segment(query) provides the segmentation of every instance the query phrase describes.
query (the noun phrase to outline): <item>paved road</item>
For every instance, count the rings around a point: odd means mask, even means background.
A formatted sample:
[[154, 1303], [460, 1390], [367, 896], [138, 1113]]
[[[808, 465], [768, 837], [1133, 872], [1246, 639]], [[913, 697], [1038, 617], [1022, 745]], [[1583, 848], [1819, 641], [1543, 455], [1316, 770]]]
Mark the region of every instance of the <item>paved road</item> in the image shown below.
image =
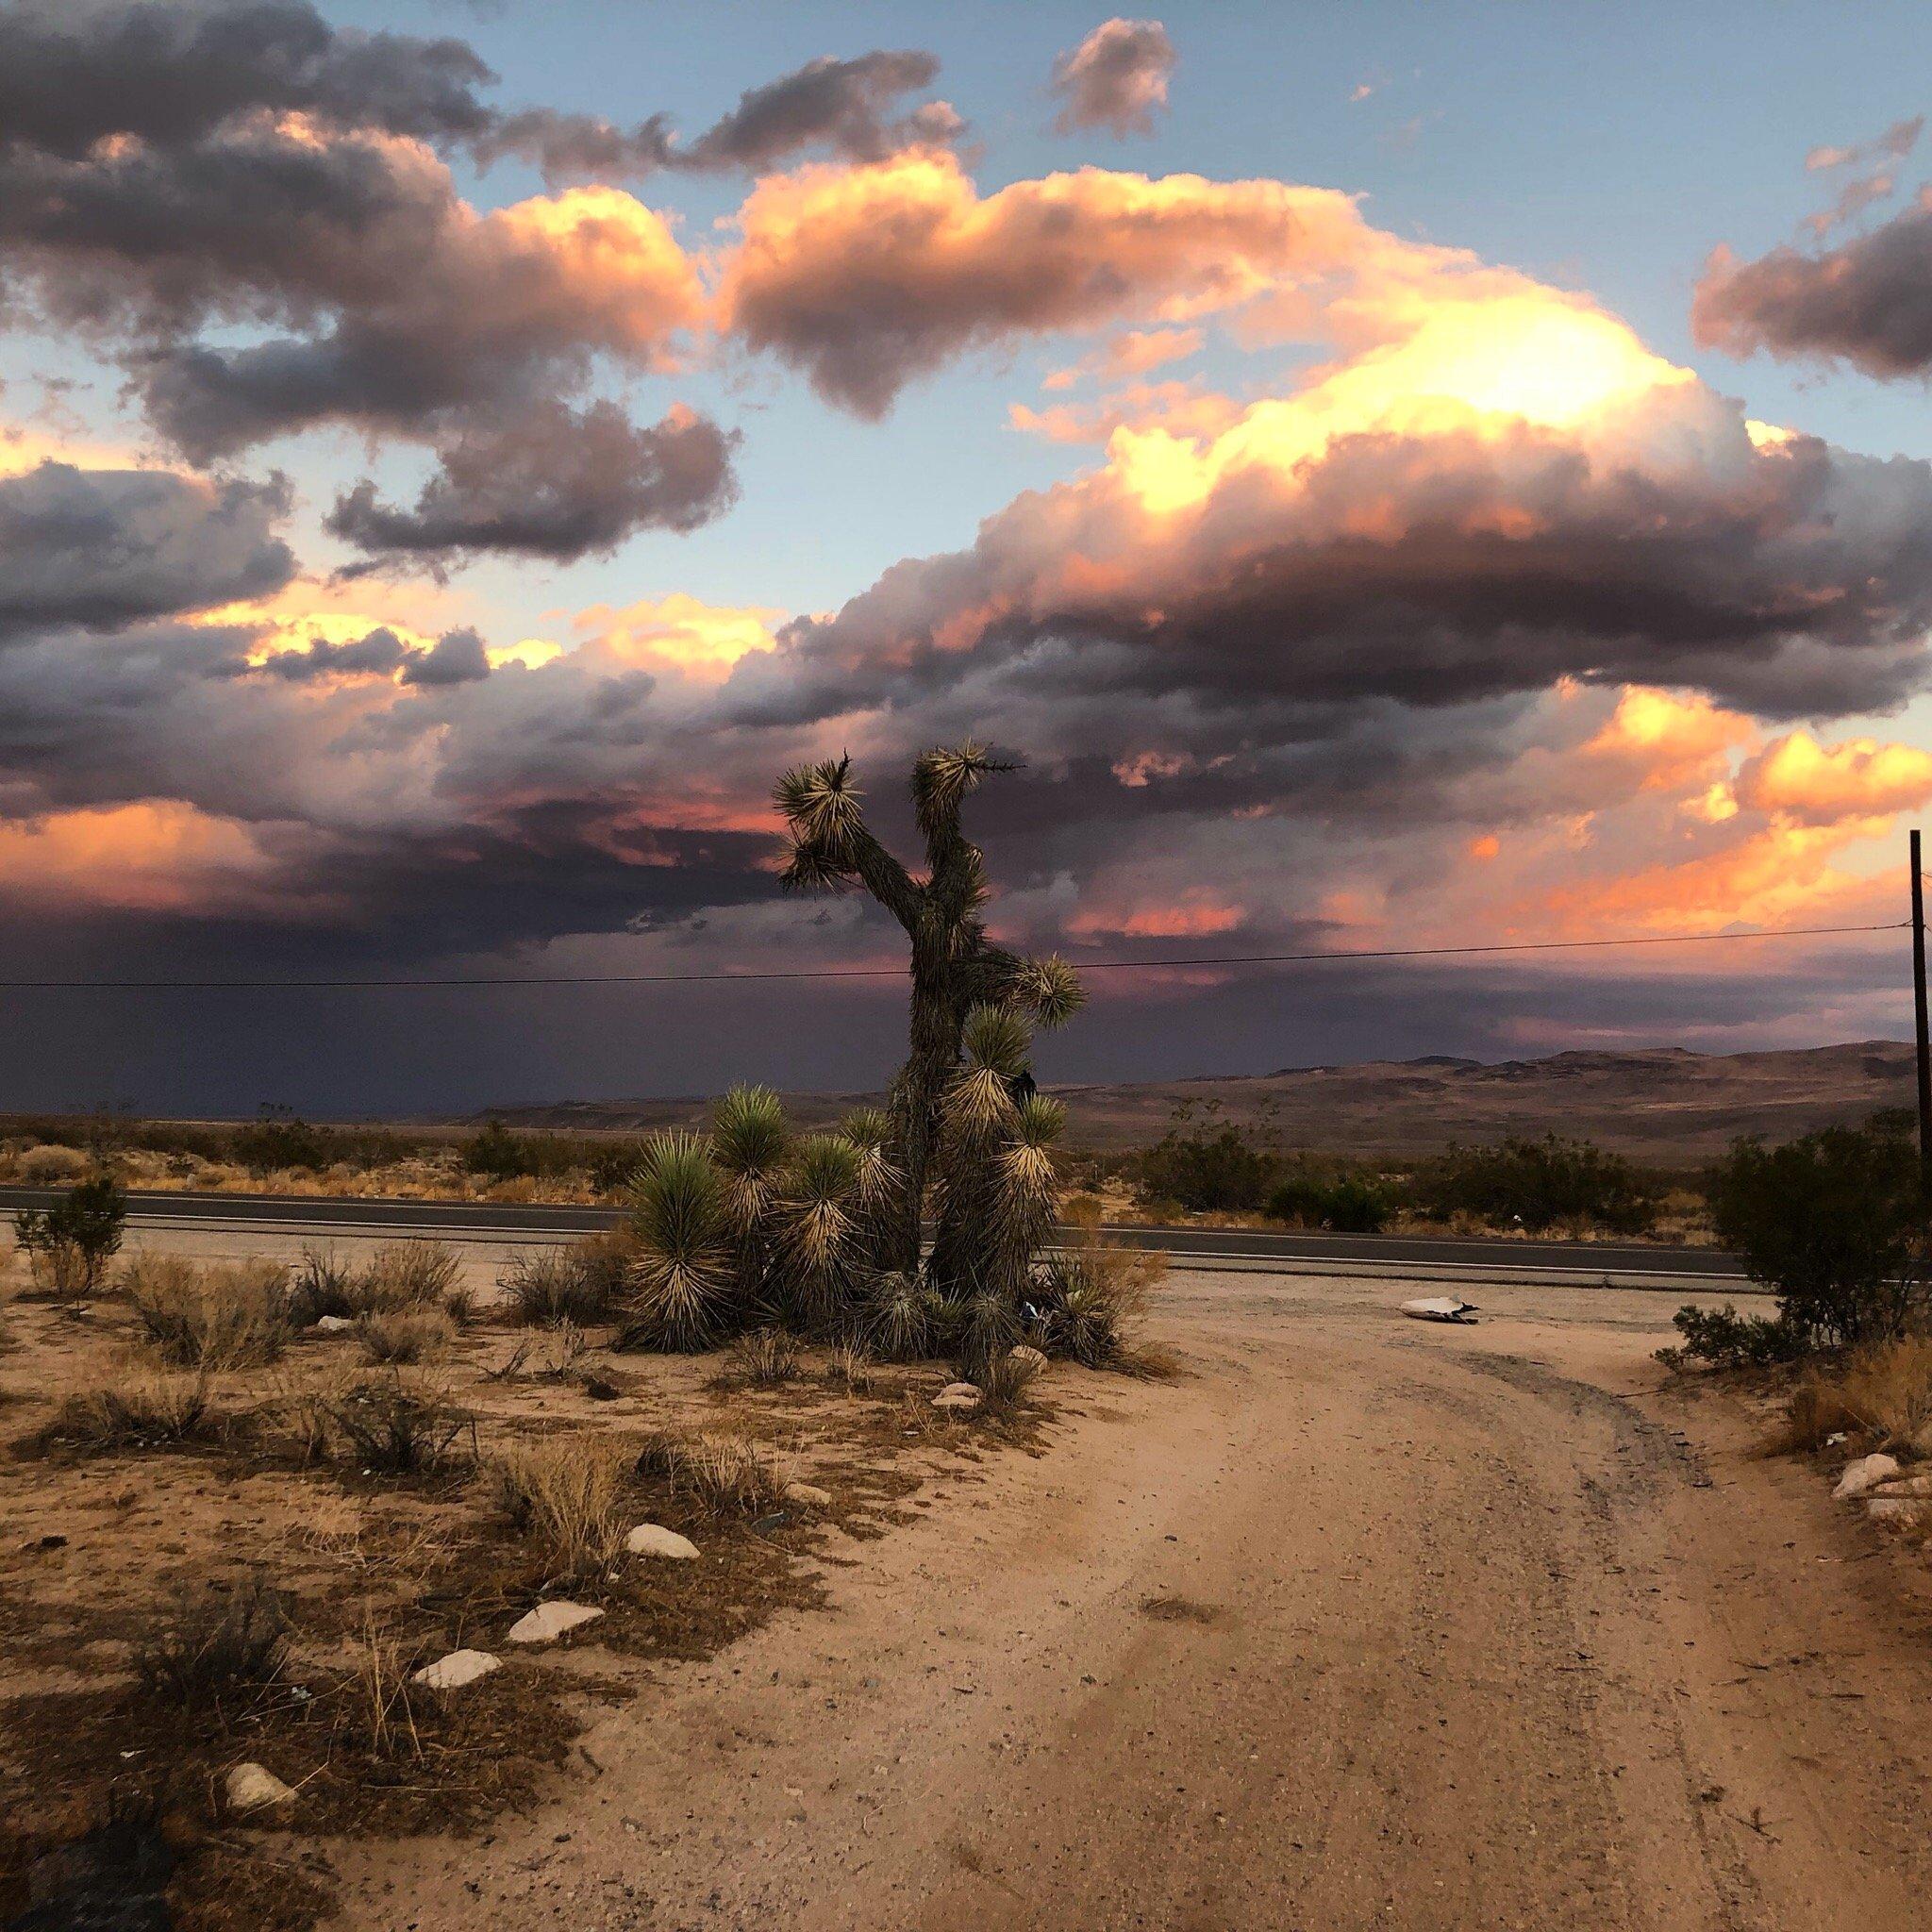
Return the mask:
[[[1718, 1251], [1633, 1242], [1587, 1242], [1474, 1238], [1342, 1235], [1315, 1232], [1121, 1226], [1108, 1230], [1123, 1242], [1161, 1247], [1179, 1268], [1235, 1265], [1273, 1273], [1374, 1274], [1385, 1277], [1441, 1281], [1541, 1281], [1682, 1291], [1687, 1284], [1703, 1284], [1728, 1293], [1752, 1292], [1733, 1257]], [[506, 1242], [565, 1240], [610, 1226], [621, 1217], [616, 1209], [582, 1206], [137, 1191], [128, 1197], [133, 1224], [176, 1228], [193, 1223], [305, 1238], [431, 1234], [446, 1240]], [[58, 1196], [53, 1189], [0, 1188], [0, 1211], [48, 1205]]]

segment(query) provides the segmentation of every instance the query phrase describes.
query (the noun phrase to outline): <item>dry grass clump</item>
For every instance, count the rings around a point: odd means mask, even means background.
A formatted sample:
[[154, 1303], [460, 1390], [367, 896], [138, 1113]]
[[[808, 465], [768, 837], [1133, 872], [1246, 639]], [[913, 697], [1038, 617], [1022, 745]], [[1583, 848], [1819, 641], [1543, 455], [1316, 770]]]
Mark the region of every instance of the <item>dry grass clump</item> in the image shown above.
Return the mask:
[[514, 1443], [494, 1459], [491, 1469], [498, 1505], [517, 1530], [535, 1543], [554, 1569], [553, 1580], [584, 1581], [609, 1569], [620, 1554], [629, 1524], [624, 1498], [625, 1469], [622, 1454], [586, 1432]]
[[352, 1265], [340, 1257], [332, 1247], [319, 1247], [306, 1244], [291, 1279], [289, 1294], [291, 1322], [298, 1326], [311, 1326], [325, 1316], [351, 1320], [361, 1311], [356, 1293], [357, 1274]]
[[1836, 1434], [1866, 1435], [1882, 1445], [1915, 1449], [1921, 1454], [1932, 1454], [1932, 1335], [1920, 1334], [1854, 1351], [1837, 1361], [1809, 1368], [1795, 1384], [1788, 1400], [1787, 1425], [1775, 1446], [1787, 1449], [1816, 1449]]
[[377, 1474], [429, 1480], [449, 1474], [475, 1460], [475, 1414], [450, 1401], [441, 1390], [406, 1383], [398, 1374], [357, 1384], [321, 1404], [313, 1421], [322, 1457]]
[[1090, 1368], [1135, 1368], [1138, 1359], [1133, 1340], [1151, 1292], [1166, 1273], [1167, 1257], [1163, 1252], [1122, 1246], [1104, 1238], [1095, 1220], [1070, 1224], [1064, 1243], [1045, 1257], [1034, 1273], [1035, 1312], [1027, 1337], [1047, 1355], [1069, 1357]]
[[566, 1322], [584, 1326], [615, 1320], [623, 1286], [622, 1270], [608, 1265], [601, 1250], [592, 1254], [590, 1241], [513, 1255], [497, 1280], [510, 1301], [516, 1320], [529, 1325], [554, 1326]]
[[871, 1395], [877, 1382], [872, 1356], [862, 1346], [853, 1343], [842, 1343], [834, 1347], [824, 1372], [824, 1378], [829, 1386], [842, 1389], [849, 1396]]
[[358, 1329], [365, 1356], [371, 1363], [390, 1365], [414, 1365], [422, 1362], [449, 1345], [456, 1327], [450, 1316], [441, 1308], [375, 1310], [361, 1317]]
[[733, 1378], [759, 1387], [777, 1387], [796, 1377], [799, 1365], [798, 1346], [792, 1338], [781, 1328], [764, 1327], [751, 1331], [739, 1339], [730, 1351], [730, 1374]]
[[128, 1263], [123, 1278], [127, 1297], [146, 1340], [171, 1363], [212, 1369], [258, 1366], [277, 1358], [287, 1342], [291, 1325], [286, 1268], [264, 1259], [201, 1265], [178, 1256], [142, 1252]]
[[443, 1242], [417, 1241], [388, 1243], [377, 1248], [355, 1283], [356, 1315], [441, 1307], [458, 1282], [461, 1263], [454, 1250]]
[[715, 1513], [764, 1513], [783, 1504], [793, 1476], [789, 1458], [751, 1439], [708, 1432], [688, 1436], [660, 1435], [648, 1441], [636, 1460], [639, 1473], [667, 1477], [674, 1491], [690, 1493], [701, 1507]]
[[423, 1758], [425, 1752], [412, 1707], [409, 1677], [418, 1658], [371, 1616], [357, 1644], [354, 1668], [335, 1689], [335, 1740], [377, 1757]]
[[180, 1597], [172, 1615], [135, 1647], [131, 1663], [142, 1690], [159, 1701], [190, 1710], [212, 1710], [226, 1715], [247, 1708], [283, 1674], [288, 1656], [288, 1624], [275, 1594], [258, 1580], [231, 1593], [213, 1588]]
[[79, 1180], [92, 1172], [94, 1164], [90, 1156], [80, 1149], [58, 1143], [44, 1143], [25, 1150], [16, 1157], [13, 1164], [16, 1177], [25, 1185], [42, 1186]]
[[225, 1434], [229, 1421], [214, 1405], [207, 1373], [161, 1372], [130, 1364], [121, 1373], [66, 1397], [45, 1435], [95, 1452], [213, 1440]]

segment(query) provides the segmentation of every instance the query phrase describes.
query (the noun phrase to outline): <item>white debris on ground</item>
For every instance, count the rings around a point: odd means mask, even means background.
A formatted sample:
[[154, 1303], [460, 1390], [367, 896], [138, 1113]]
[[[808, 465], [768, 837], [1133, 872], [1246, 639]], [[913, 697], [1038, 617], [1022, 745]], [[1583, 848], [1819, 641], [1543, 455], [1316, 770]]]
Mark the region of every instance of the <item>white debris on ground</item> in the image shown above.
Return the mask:
[[946, 1386], [932, 1401], [933, 1407], [959, 1413], [970, 1413], [978, 1409], [983, 1403], [983, 1392], [978, 1386], [968, 1382], [956, 1382]]
[[1881, 1483], [1901, 1474], [1901, 1466], [1895, 1457], [1882, 1453], [1874, 1453], [1854, 1459], [1842, 1472], [1832, 1492], [1833, 1500], [1854, 1500], [1864, 1496]]
[[1412, 1319], [1470, 1324], [1477, 1307], [1455, 1296], [1415, 1298], [1400, 1304], [1400, 1312]]

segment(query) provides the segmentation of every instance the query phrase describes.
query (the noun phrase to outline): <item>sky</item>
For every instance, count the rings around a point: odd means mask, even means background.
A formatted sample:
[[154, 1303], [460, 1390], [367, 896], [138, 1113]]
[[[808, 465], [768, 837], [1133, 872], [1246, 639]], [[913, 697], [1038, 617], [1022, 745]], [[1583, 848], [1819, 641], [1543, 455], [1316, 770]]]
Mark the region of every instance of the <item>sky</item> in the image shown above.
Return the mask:
[[[1906, 6], [1185, 5], [1128, 17], [1068, 5], [20, 0], [0, 6], [0, 1108], [411, 1115], [574, 1097], [878, 1085], [902, 1052], [902, 988], [891, 978], [549, 986], [118, 988], [97, 982], [742, 974], [896, 964], [896, 930], [864, 900], [788, 894], [771, 785], [791, 765], [849, 753], [880, 831], [916, 859], [905, 775], [921, 747], [978, 738], [1015, 764], [971, 801], [1002, 941], [1083, 962], [1774, 932], [1902, 919], [1905, 830], [1931, 801], [1932, 158]], [[1374, 1058], [1675, 1044], [1718, 1052], [1906, 1033], [1905, 947], [1896, 933], [1281, 967], [1173, 964], [1092, 974], [1090, 1008], [1039, 1052], [1048, 1080], [1161, 1078]]]

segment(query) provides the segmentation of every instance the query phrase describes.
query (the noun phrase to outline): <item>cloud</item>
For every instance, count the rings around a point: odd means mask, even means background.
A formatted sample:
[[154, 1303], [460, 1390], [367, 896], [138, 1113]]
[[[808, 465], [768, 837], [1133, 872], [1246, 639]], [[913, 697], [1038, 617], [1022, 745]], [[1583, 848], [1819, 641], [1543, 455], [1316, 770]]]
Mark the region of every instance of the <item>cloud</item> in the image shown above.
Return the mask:
[[869, 417], [882, 416], [904, 385], [965, 352], [1008, 344], [1027, 335], [1154, 320], [1172, 325], [1400, 249], [1364, 225], [1350, 196], [1260, 179], [1222, 184], [1186, 174], [1158, 178], [1091, 169], [1014, 183], [984, 198], [953, 155], [923, 151], [866, 169], [812, 168], [758, 182], [738, 214], [741, 242], [725, 263], [717, 297], [720, 325], [803, 372], [825, 398]]
[[294, 558], [274, 529], [289, 504], [284, 484], [216, 483], [164, 471], [85, 470], [49, 459], [22, 474], [0, 477], [0, 641], [29, 629], [74, 624], [110, 628], [228, 600], [273, 593], [294, 575]]
[[1802, 729], [1780, 738], [1749, 759], [1738, 775], [1734, 792], [1742, 804], [1812, 824], [1892, 815], [1932, 801], [1932, 754], [1912, 746], [1860, 738], [1827, 746]]
[[1152, 136], [1156, 113], [1167, 106], [1169, 79], [1178, 58], [1165, 27], [1159, 22], [1114, 17], [1095, 28], [1074, 48], [1057, 57], [1052, 68], [1051, 92], [1062, 102], [1053, 125], [1060, 134], [1102, 128], [1122, 139], [1135, 133]]
[[736, 493], [730, 455], [738, 438], [688, 408], [676, 407], [654, 426], [639, 427], [616, 405], [599, 401], [579, 414], [561, 403], [537, 404], [508, 423], [467, 430], [440, 451], [437, 469], [408, 511], [385, 504], [368, 480], [340, 496], [325, 524], [331, 533], [383, 559], [413, 556], [445, 563], [471, 550], [508, 552], [565, 561], [611, 550], [641, 528], [690, 530], [723, 512]]
[[1805, 164], [1807, 172], [1849, 172], [1831, 208], [1806, 218], [1805, 225], [1819, 239], [1895, 192], [1898, 163], [1907, 158], [1916, 145], [1924, 127], [1924, 115], [1898, 120], [1872, 141], [1842, 147], [1820, 145], [1807, 152]]
[[1754, 260], [1742, 260], [1726, 245], [1713, 250], [1696, 288], [1691, 313], [1697, 341], [1741, 358], [1762, 350], [1781, 359], [1807, 358], [1846, 362], [1878, 378], [1922, 375], [1932, 368], [1932, 197], [1924, 192], [1913, 204], [1877, 228], [1818, 255], [1783, 245]]
[[822, 57], [777, 79], [743, 92], [737, 107], [688, 143], [679, 141], [665, 115], [656, 115], [627, 132], [599, 118], [539, 109], [509, 115], [476, 145], [485, 161], [508, 153], [530, 158], [551, 181], [636, 175], [664, 170], [702, 174], [764, 171], [799, 155], [816, 150], [856, 164], [878, 161], [903, 149], [946, 143], [963, 133], [964, 123], [950, 104], [936, 100], [896, 114], [901, 96], [930, 88], [940, 72], [936, 57], [918, 50], [874, 50], [853, 58]]

